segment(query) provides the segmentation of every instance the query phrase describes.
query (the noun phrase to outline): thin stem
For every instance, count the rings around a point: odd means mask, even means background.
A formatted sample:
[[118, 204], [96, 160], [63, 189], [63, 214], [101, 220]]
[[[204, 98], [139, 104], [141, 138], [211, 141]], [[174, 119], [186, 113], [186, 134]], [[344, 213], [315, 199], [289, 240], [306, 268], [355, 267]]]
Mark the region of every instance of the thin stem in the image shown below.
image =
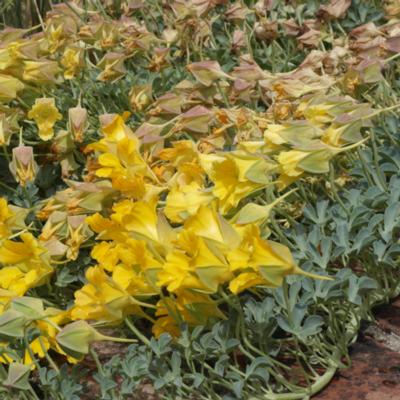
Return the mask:
[[222, 99], [224, 103], [227, 108], [230, 108], [230, 104], [228, 99], [226, 95], [226, 93], [222, 88], [220, 84], [220, 82], [216, 81], [216, 86], [219, 93], [222, 98]]
[[40, 400], [40, 399], [32, 387], [29, 385], [29, 390], [32, 395], [33, 396], [35, 400]]
[[344, 204], [342, 200], [338, 194], [336, 187], [336, 184], [334, 178], [334, 169], [332, 163], [330, 163], [329, 172], [329, 179], [331, 187], [332, 192], [335, 199], [339, 204], [342, 209], [344, 210], [347, 215], [350, 215], [350, 211], [348, 209]]
[[24, 342], [26, 349], [27, 352], [28, 350], [28, 353], [33, 362], [38, 370], [40, 369], [40, 365], [37, 360], [30, 346], [30, 344], [28, 340], [27, 333], [26, 329], [25, 328], [24, 335]]
[[130, 320], [129, 317], [126, 317], [124, 321], [128, 327], [135, 335], [139, 339], [145, 344], [148, 346], [152, 345], [151, 344], [150, 340], [142, 334]]
[[45, 25], [43, 20], [42, 17], [41, 13], [37, 4], [37, 0], [33, 0], [33, 3], [41, 26], [43, 31], [45, 31]]
[[102, 375], [104, 375], [104, 371], [102, 365], [96, 352], [95, 352], [91, 347], [89, 351], [95, 363], [99, 373]]
[[6, 189], [11, 191], [16, 194], [18, 193], [15, 189], [9, 186], [3, 182], [0, 181], [0, 186]]
[[362, 154], [361, 150], [358, 147], [357, 152], [358, 156], [361, 162], [361, 165], [365, 176], [370, 186], [374, 186], [374, 184], [372, 179], [368, 170], [368, 166], [367, 165]]
[[381, 185], [381, 187], [383, 191], [387, 191], [387, 184], [383, 173], [381, 168], [379, 164], [379, 157], [376, 142], [376, 138], [375, 134], [373, 130], [371, 130], [371, 140], [372, 146], [373, 160], [376, 171], [377, 177], [378, 175], [378, 180]]

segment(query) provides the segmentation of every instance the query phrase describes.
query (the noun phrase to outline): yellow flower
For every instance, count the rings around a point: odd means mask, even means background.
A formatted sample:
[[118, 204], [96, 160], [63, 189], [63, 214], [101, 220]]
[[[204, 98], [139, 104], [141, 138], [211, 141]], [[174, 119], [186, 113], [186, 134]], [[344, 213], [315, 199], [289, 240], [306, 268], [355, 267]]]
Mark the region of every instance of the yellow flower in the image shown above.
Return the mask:
[[116, 284], [100, 267], [90, 267], [86, 272], [86, 278], [88, 283], [79, 290], [75, 292], [75, 304], [71, 311], [71, 316], [73, 320], [86, 319], [92, 319], [113, 322], [120, 321], [123, 317], [124, 313], [134, 312], [138, 312], [138, 307], [132, 303], [130, 296], [120, 288]]
[[201, 282], [206, 288], [205, 292], [212, 293], [217, 292], [220, 285], [223, 284], [232, 279], [232, 274], [230, 270], [229, 265], [223, 254], [224, 252], [205, 239], [199, 239], [198, 246], [193, 262], [195, 267], [195, 271]]
[[152, 327], [152, 331], [154, 336], [158, 337], [164, 333], [168, 333], [174, 337], [178, 337], [180, 334], [180, 330], [179, 326], [180, 322], [174, 315], [178, 313], [175, 309], [175, 303], [173, 299], [165, 298], [157, 303], [157, 307], [156, 316], [158, 317]]
[[98, 161], [101, 167], [96, 171], [96, 175], [100, 177], [111, 177], [114, 175], [121, 175], [125, 173], [124, 167], [121, 164], [120, 159], [115, 155], [110, 153], [106, 153], [99, 156]]
[[45, 60], [41, 61], [25, 61], [24, 64], [23, 80], [33, 82], [39, 84], [51, 84], [57, 82], [56, 76], [59, 72], [58, 62], [54, 61]]
[[[155, 274], [161, 269], [164, 259], [156, 250], [153, 246], [142, 240], [131, 239], [127, 239], [125, 243], [121, 244], [117, 247], [120, 259], [124, 266], [128, 266], [138, 273], [143, 273], [154, 288], [155, 286]], [[170, 240], [167, 235], [163, 236], [167, 245]]]
[[281, 167], [282, 173], [290, 177], [298, 177], [303, 174], [304, 170], [297, 165], [310, 153], [298, 150], [291, 150], [289, 151], [285, 151], [280, 153], [278, 157], [278, 161]]
[[0, 263], [4, 265], [0, 270], [0, 287], [4, 289], [12, 291], [19, 295], [24, 295], [28, 289], [43, 284], [45, 279], [54, 271], [49, 262], [49, 254], [30, 233], [24, 233], [20, 235], [22, 242], [17, 242], [10, 240], [5, 240], [0, 248]]
[[325, 173], [329, 172], [329, 163], [332, 158], [339, 153], [358, 146], [365, 141], [363, 140], [346, 147], [333, 147], [321, 142], [310, 143], [306, 150], [292, 150], [285, 152], [281, 152], [278, 157], [281, 172], [280, 181], [281, 188], [292, 181], [297, 179], [305, 172], [317, 174]]
[[24, 88], [24, 84], [18, 80], [18, 79], [8, 75], [2, 74], [0, 74], [0, 101], [9, 101], [17, 97], [17, 93], [23, 89]]
[[47, 28], [46, 32], [46, 36], [48, 48], [49, 53], [55, 53], [60, 46], [61, 46], [64, 41], [64, 33], [63, 24], [58, 25], [60, 26], [55, 26], [55, 24], [50, 24]]
[[69, 216], [67, 220], [68, 224], [68, 238], [65, 244], [68, 246], [67, 255], [68, 260], [74, 260], [78, 257], [80, 246], [90, 237], [85, 220], [85, 215], [80, 215], [78, 216]]
[[146, 278], [141, 271], [136, 272], [131, 266], [121, 265], [117, 265], [114, 269], [112, 276], [113, 281], [126, 292], [133, 296], [151, 296], [159, 293], [154, 289], [152, 285], [147, 282]]
[[128, 137], [135, 139], [131, 130], [125, 123], [126, 118], [131, 114], [127, 113], [122, 115], [114, 114], [105, 114], [100, 117], [101, 126], [101, 130], [103, 134], [108, 140], [113, 141], [118, 141]]
[[7, 201], [6, 199], [2, 198], [0, 198], [0, 240], [5, 238], [9, 236], [11, 233], [11, 223], [10, 223], [15, 214], [14, 214], [8, 206]]
[[175, 242], [173, 250], [167, 254], [166, 261], [158, 275], [158, 285], [167, 287], [170, 292], [175, 292], [182, 289], [192, 289], [198, 291], [210, 293], [215, 293], [218, 289], [219, 285], [225, 283], [232, 277], [229, 269], [229, 265], [225, 259], [223, 252], [228, 247], [228, 243], [220, 245], [212, 240], [206, 238], [200, 237], [199, 233], [202, 229], [194, 230], [194, 224], [190, 224], [188, 228], [182, 231]]
[[174, 292], [180, 289], [188, 289], [207, 290], [207, 288], [203, 285], [195, 274], [194, 266], [191, 257], [187, 255], [182, 251], [178, 249], [167, 255], [166, 263], [163, 266], [162, 270], [158, 274], [158, 280], [157, 284], [161, 287], [166, 286], [169, 292]]
[[[49, 342], [46, 337], [40, 336], [36, 338], [29, 344], [32, 353], [40, 358], [44, 358], [45, 356], [45, 351], [46, 353], [48, 349], [49, 351], [50, 346]], [[30, 353], [26, 348], [24, 358], [24, 364], [29, 365], [34, 365], [33, 361], [30, 355]]]
[[115, 243], [111, 242], [102, 241], [94, 246], [91, 252], [91, 256], [107, 271], [113, 271], [115, 267], [119, 261], [119, 254], [117, 246]]
[[117, 221], [113, 221], [100, 215], [99, 213], [96, 213], [86, 218], [86, 221], [90, 227], [94, 232], [100, 234], [96, 237], [99, 239], [106, 240], [124, 240], [127, 236], [126, 232], [123, 228]]
[[17, 242], [9, 240], [3, 241], [0, 251], [0, 263], [7, 264], [17, 264], [25, 262], [25, 261], [29, 262], [38, 257], [46, 251], [41, 247], [40, 247], [36, 239], [29, 233], [24, 233], [20, 235], [22, 242]]
[[143, 159], [138, 148], [139, 144], [137, 139], [124, 137], [119, 139], [116, 146], [110, 146], [111, 152], [105, 152], [98, 157], [98, 164], [101, 166], [95, 171], [97, 176], [111, 179], [113, 187], [128, 196], [140, 200], [144, 199], [148, 200], [157, 195], [164, 189], [161, 187], [157, 187], [151, 183], [156, 179], [152, 171]]
[[214, 210], [205, 206], [201, 206], [195, 215], [186, 220], [184, 226], [185, 230], [193, 232], [196, 235], [212, 241], [218, 244], [222, 244], [230, 248], [236, 248], [240, 242], [240, 236], [230, 224]]
[[39, 129], [39, 135], [41, 139], [46, 141], [51, 139], [54, 135], [54, 131], [53, 127], [57, 121], [62, 119], [62, 115], [58, 111], [55, 105], [55, 100], [51, 98], [41, 98], [35, 100], [35, 105], [31, 109], [28, 114], [28, 118], [34, 119]]
[[253, 272], [246, 272], [240, 274], [229, 282], [229, 288], [232, 293], [237, 294], [249, 288], [257, 285], [261, 285], [265, 284], [265, 280], [257, 273]]
[[0, 49], [0, 70], [4, 70], [10, 67], [14, 64], [16, 60], [12, 51], [8, 47], [4, 47]]
[[218, 155], [206, 154], [201, 155], [201, 164], [211, 180], [214, 184], [213, 193], [219, 200], [219, 209], [222, 214], [226, 214], [231, 209], [237, 206], [240, 200], [257, 190], [266, 186], [270, 181], [269, 174], [275, 165], [268, 162], [261, 157], [240, 151], [235, 152]]
[[264, 132], [264, 138], [265, 144], [269, 150], [277, 150], [283, 144], [287, 142], [281, 134], [285, 131], [285, 127], [284, 125], [272, 124], [268, 124], [267, 128]]
[[327, 104], [321, 103], [323, 104], [313, 104], [309, 105], [304, 109], [303, 114], [305, 118], [313, 124], [317, 126], [322, 126], [327, 123], [331, 122], [335, 116], [330, 113], [331, 109], [335, 106], [332, 104]]
[[201, 325], [206, 325], [210, 319], [215, 318], [220, 319], [225, 317], [223, 313], [218, 309], [218, 305], [207, 295], [188, 290], [182, 290], [177, 292], [175, 298], [165, 297], [157, 303], [157, 307], [156, 316], [158, 317], [152, 328], [153, 334], [157, 337], [166, 332], [175, 337], [179, 336], [180, 332], [179, 326], [181, 322], [185, 322], [192, 326]]
[[70, 80], [68, 79], [73, 79], [78, 72], [83, 63], [83, 49], [74, 47], [70, 47], [65, 50], [62, 58], [61, 63], [65, 69], [64, 70], [64, 78]]
[[[20, 269], [16, 267], [11, 266], [9, 267], [3, 267], [0, 271], [0, 285], [2, 289], [9, 291], [9, 296], [5, 296], [2, 293], [2, 297], [7, 299], [7, 303], [11, 298], [24, 295], [27, 291], [32, 285], [32, 282], [35, 282], [37, 275], [35, 271], [25, 274]], [[14, 296], [11, 294], [13, 292]]]
[[183, 140], [179, 141], [172, 142], [172, 148], [166, 148], [161, 150], [158, 155], [160, 159], [168, 161], [173, 165], [177, 167], [185, 163], [190, 162], [198, 158], [198, 153], [195, 147], [195, 143], [190, 140]]
[[255, 285], [260, 285], [270, 287], [277, 287], [281, 286], [285, 276], [292, 274], [298, 274], [315, 277], [317, 276], [305, 272], [300, 269], [295, 262], [289, 249], [285, 246], [276, 242], [263, 240], [260, 236], [260, 232], [257, 226], [249, 224], [244, 229], [242, 233], [243, 239], [240, 245], [236, 248], [231, 250], [226, 254], [232, 271], [237, 275], [230, 283], [229, 287], [232, 292], [236, 294]]
[[215, 198], [212, 194], [203, 189], [198, 183], [193, 181], [190, 184], [178, 187], [173, 187], [169, 192], [166, 199], [166, 205], [164, 211], [166, 216], [173, 222], [178, 223], [182, 223], [190, 216], [195, 214], [201, 205], [209, 205]]
[[157, 226], [158, 222], [158, 217], [156, 211], [156, 204], [154, 201], [150, 204], [145, 202], [134, 202], [126, 200], [114, 205], [112, 219], [119, 222], [126, 230], [135, 234], [140, 238], [145, 238], [157, 242], [163, 239], [159, 237]]

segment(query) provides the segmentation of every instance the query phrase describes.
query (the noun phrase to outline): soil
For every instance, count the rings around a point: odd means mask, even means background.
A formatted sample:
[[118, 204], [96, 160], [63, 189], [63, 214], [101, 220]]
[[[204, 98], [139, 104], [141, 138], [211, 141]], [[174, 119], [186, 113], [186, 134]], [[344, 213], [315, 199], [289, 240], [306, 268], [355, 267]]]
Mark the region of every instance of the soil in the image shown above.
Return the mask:
[[357, 342], [352, 346], [350, 355], [352, 360], [350, 369], [338, 371], [334, 378], [326, 389], [312, 399], [319, 400], [400, 400], [400, 298], [391, 304], [383, 306], [376, 310], [376, 322], [368, 327], [361, 333]]

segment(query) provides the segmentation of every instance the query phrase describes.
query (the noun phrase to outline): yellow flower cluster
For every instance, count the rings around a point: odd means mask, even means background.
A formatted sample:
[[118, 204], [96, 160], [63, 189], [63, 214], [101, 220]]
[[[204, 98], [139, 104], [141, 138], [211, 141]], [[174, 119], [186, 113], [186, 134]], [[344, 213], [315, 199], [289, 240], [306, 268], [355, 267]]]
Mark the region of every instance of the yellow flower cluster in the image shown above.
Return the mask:
[[[248, 55], [238, 56], [238, 65], [226, 73], [215, 60], [188, 63], [187, 77], [164, 94], [156, 93], [151, 84], [136, 84], [126, 88], [128, 104], [139, 121], [133, 130], [129, 121], [130, 113], [97, 115], [82, 106], [85, 93], [75, 100], [76, 107], [66, 108], [46, 89], [73, 79], [92, 79], [92, 69], [97, 70], [97, 84], [116, 81], [128, 74], [127, 63], [136, 56], [149, 72], [160, 72], [176, 57], [181, 58], [180, 50], [169, 57], [185, 28], [179, 24], [198, 11], [188, 12], [186, 6], [172, 11], [180, 16], [175, 29], [166, 29], [160, 38], [130, 16], [130, 11], [118, 21], [109, 20], [94, 12], [87, 15], [73, 2], [68, 6], [61, 3], [50, 13], [43, 32], [28, 36], [26, 31], [9, 29], [0, 32], [0, 146], [13, 146], [8, 169], [23, 190], [34, 180], [38, 170], [33, 147], [27, 146], [22, 126], [32, 125], [40, 140], [32, 145], [43, 146], [60, 165], [65, 187], [31, 208], [44, 226], [33, 236], [34, 228], [23, 223], [28, 211], [7, 204], [5, 199], [0, 198], [0, 319], [31, 289], [47, 283], [56, 265], [79, 259], [81, 247], [94, 235], [97, 242], [90, 251], [94, 263], [85, 270], [86, 283], [74, 293], [74, 303], [66, 310], [49, 309], [33, 323], [41, 332], [25, 355], [25, 362], [32, 363], [32, 353], [43, 358], [48, 348], [66, 354], [55, 338], [61, 326], [71, 321], [92, 320], [107, 324], [118, 324], [130, 315], [150, 320], [156, 337], [165, 331], [178, 336], [181, 323], [197, 325], [226, 317], [219, 306], [225, 299], [225, 289], [233, 296], [258, 287], [278, 287], [289, 274], [311, 275], [297, 267], [288, 248], [282, 244], [269, 240], [261, 224], [266, 221], [272, 207], [286, 195], [273, 200], [273, 195], [308, 174], [328, 173], [333, 157], [363, 143], [362, 128], [369, 126], [369, 118], [374, 114], [367, 104], [361, 104], [342, 93], [341, 82], [306, 60], [296, 70], [285, 73], [272, 73], [264, 70]], [[90, 119], [100, 118], [100, 140], [93, 142], [87, 134]], [[258, 199], [267, 193], [272, 198], [269, 204], [260, 205]], [[211, 30], [203, 26], [204, 43], [211, 38]], [[19, 145], [10, 137], [19, 131]], [[84, 326], [74, 325], [88, 334], [93, 333]], [[340, 70], [342, 59], [336, 59], [335, 69]], [[191, 7], [201, 7], [201, 2], [192, 2]], [[0, 360], [11, 361], [5, 354]]]
[[53, 271], [50, 261], [46, 251], [32, 234], [28, 232], [23, 222], [26, 215], [25, 211], [16, 207], [9, 206], [4, 198], [0, 198], [0, 263], [2, 266], [0, 273], [1, 303], [0, 304], [1, 310], [4, 310], [10, 300], [17, 296], [23, 296], [30, 288], [42, 285]]
[[[5, 317], [12, 307], [12, 302], [16, 299], [21, 298], [32, 288], [40, 286], [49, 281], [49, 277], [54, 272], [48, 252], [32, 234], [27, 232], [29, 228], [25, 226], [24, 221], [27, 211], [14, 206], [9, 206], [4, 198], [0, 198], [0, 313]], [[30, 349], [25, 350], [24, 360], [25, 364], [32, 364], [31, 354], [35, 354], [41, 358], [45, 357], [45, 353], [50, 347], [62, 354], [66, 355], [56, 342], [55, 337], [58, 332], [56, 324], [63, 324], [69, 322], [68, 312], [55, 309], [47, 309], [46, 320], [37, 320], [36, 327], [41, 334], [30, 343]], [[7, 343], [2, 342], [3, 354], [0, 358], [0, 362], [10, 362], [19, 358], [7, 347]], [[16, 327], [21, 316], [11, 312], [11, 316], [6, 318], [6, 323], [3, 322], [3, 328], [9, 324]], [[2, 336], [6, 334], [3, 329]], [[10, 332], [10, 336], [15, 335]]]
[[[187, 219], [182, 227], [172, 228], [162, 214], [157, 213], [155, 202], [124, 200], [113, 205], [113, 212], [109, 219], [96, 214], [88, 218], [88, 223], [102, 241], [93, 248], [92, 257], [98, 262], [97, 266], [89, 268], [86, 274], [88, 283], [75, 293], [75, 305], [71, 312], [73, 319], [93, 319], [107, 321], [117, 321], [132, 313], [144, 314], [140, 306], [146, 307], [145, 301], [154, 296], [161, 296], [164, 287], [171, 297], [159, 301], [157, 315], [164, 316], [154, 324], [154, 332], [159, 333], [168, 326], [165, 322], [167, 317], [172, 325], [167, 330], [174, 332], [179, 321], [174, 320], [174, 313], [179, 314], [181, 319], [190, 323], [200, 323], [208, 317], [222, 315], [210, 296], [217, 293], [220, 286], [228, 283], [232, 293], [236, 294], [255, 285], [274, 287], [281, 285], [283, 277], [288, 274], [303, 273], [295, 264], [288, 249], [279, 243], [262, 240], [259, 230], [255, 225], [236, 226], [226, 220], [210, 207], [201, 206], [195, 215]], [[163, 315], [168, 310], [168, 317]], [[179, 308], [186, 311], [182, 313]]]
[[[276, 167], [274, 163], [258, 155], [239, 150], [218, 155], [199, 153], [193, 142], [187, 140], [174, 142], [173, 147], [160, 150], [158, 157], [165, 165], [157, 164], [152, 168], [141, 153], [141, 145], [132, 130], [125, 125], [122, 116], [107, 116], [107, 123], [102, 129], [104, 138], [88, 147], [97, 154], [96, 177], [110, 179], [113, 187], [125, 198], [115, 203], [108, 218], [97, 213], [87, 218], [87, 222], [101, 242], [93, 247], [92, 256], [99, 264], [86, 271], [87, 284], [75, 293], [75, 304], [71, 312], [72, 319], [86, 319], [113, 322], [121, 321], [126, 315], [133, 314], [149, 318], [143, 308], [154, 308], [153, 296], [159, 298], [153, 330], [157, 335], [166, 330], [176, 335], [180, 322], [199, 324], [213, 317], [221, 319], [222, 315], [215, 301], [220, 287], [227, 285], [234, 295], [255, 286], [278, 287], [287, 274], [304, 274], [294, 261], [287, 247], [278, 243], [262, 239], [257, 223], [244, 223], [246, 209], [242, 209], [240, 221], [235, 217], [230, 221], [220, 215], [237, 206], [240, 199], [272, 182], [268, 175]], [[160, 195], [167, 192], [165, 206], [158, 208]], [[171, 175], [168, 182], [163, 182], [163, 175], [168, 169]], [[206, 189], [207, 179], [215, 184], [210, 189]], [[160, 175], [160, 166], [165, 168]]]

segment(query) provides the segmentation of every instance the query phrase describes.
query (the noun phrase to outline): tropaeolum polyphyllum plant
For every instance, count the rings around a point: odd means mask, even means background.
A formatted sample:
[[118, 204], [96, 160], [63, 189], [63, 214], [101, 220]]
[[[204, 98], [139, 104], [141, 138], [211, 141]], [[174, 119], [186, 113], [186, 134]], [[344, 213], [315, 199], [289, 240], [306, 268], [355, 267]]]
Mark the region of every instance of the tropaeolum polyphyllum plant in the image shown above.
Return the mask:
[[[22, 398], [79, 399], [85, 384], [78, 372], [89, 356], [95, 361], [101, 399], [127, 399], [142, 382], [149, 379], [162, 398], [181, 398], [252, 399], [302, 399], [322, 389], [338, 368], [348, 364], [347, 348], [359, 332], [361, 320], [371, 318], [371, 307], [398, 294], [398, 246], [396, 239], [400, 210], [398, 206], [397, 67], [400, 10], [393, 0], [378, 5], [373, 1], [311, 1], [305, 4], [276, 1], [67, 1], [33, 1], [36, 14], [29, 22], [14, 17], [10, 0], [0, 9], [13, 25], [0, 31], [0, 215], [0, 295], [1, 377], [5, 397], [20, 393]], [[98, 345], [118, 349], [116, 356], [105, 362], [97, 354]]]

